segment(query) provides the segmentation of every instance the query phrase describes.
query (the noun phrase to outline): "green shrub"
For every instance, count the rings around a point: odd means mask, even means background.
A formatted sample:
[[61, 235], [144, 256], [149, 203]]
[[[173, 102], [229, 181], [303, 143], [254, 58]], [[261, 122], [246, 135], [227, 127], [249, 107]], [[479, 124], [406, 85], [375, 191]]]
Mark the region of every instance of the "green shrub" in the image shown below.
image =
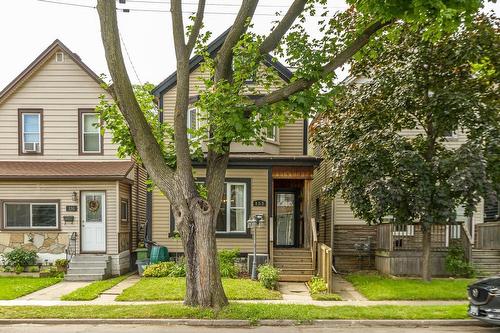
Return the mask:
[[277, 290], [279, 278], [280, 270], [271, 265], [267, 264], [259, 266], [258, 271], [258, 278], [260, 282], [265, 288], [273, 290]]
[[186, 268], [184, 262], [176, 263], [172, 261], [167, 262], [162, 262], [155, 264], [148, 265], [144, 271], [143, 274], [144, 277], [182, 277], [186, 276]]
[[239, 249], [226, 249], [219, 251], [218, 255], [219, 261], [219, 269], [222, 277], [229, 278], [237, 278], [239, 273], [239, 268], [236, 264], [236, 261], [240, 254]]
[[20, 247], [9, 252], [4, 254], [4, 256], [6, 261], [6, 265], [10, 266], [15, 267], [16, 271], [18, 266], [24, 267], [34, 265], [38, 256], [37, 255], [36, 251], [32, 250], [27, 250]]
[[59, 268], [66, 268], [68, 266], [69, 262], [69, 260], [65, 259], [58, 259], [55, 261], [55, 265]]
[[38, 266], [29, 266], [28, 268], [28, 272], [34, 273], [39, 272], [39, 270]]
[[465, 277], [474, 277], [476, 272], [472, 266], [467, 262], [465, 256], [465, 252], [462, 246], [456, 244], [449, 247], [447, 255], [445, 259], [445, 265], [448, 272], [454, 276]]
[[326, 293], [328, 289], [326, 281], [322, 278], [317, 276], [313, 276], [309, 282], [309, 286], [311, 294], [317, 294]]

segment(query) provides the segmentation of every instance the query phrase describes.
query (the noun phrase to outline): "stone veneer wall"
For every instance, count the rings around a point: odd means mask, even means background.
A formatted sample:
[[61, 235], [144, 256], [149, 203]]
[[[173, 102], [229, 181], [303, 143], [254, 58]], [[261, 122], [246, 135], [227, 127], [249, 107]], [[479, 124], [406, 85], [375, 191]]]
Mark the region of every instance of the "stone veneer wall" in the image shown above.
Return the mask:
[[34, 250], [38, 253], [43, 253], [57, 255], [64, 254], [69, 244], [69, 234], [61, 232], [38, 231], [26, 232], [0, 232], [0, 253], [8, 252], [16, 248], [21, 247], [28, 250]]

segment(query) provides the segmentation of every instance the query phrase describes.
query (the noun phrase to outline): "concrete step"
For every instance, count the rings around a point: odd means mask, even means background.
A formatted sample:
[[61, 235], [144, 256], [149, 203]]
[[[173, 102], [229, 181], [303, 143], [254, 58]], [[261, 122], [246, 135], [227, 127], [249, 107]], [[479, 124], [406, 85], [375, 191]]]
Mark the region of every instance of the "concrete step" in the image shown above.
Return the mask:
[[309, 281], [312, 277], [314, 275], [295, 275], [291, 274], [285, 275], [281, 274], [279, 280], [283, 282], [305, 282]]
[[89, 267], [94, 268], [107, 268], [109, 264], [109, 262], [75, 262], [71, 261], [69, 265], [70, 268], [85, 268]]
[[110, 256], [106, 255], [76, 255], [78, 256], [74, 256], [71, 260], [71, 262], [106, 262], [111, 260]]
[[73, 275], [84, 274], [98, 274], [105, 275], [106, 273], [106, 268], [96, 268], [92, 267], [82, 268], [76, 268], [70, 267], [68, 270], [67, 274]]
[[109, 277], [108, 275], [100, 274], [68, 274], [64, 277], [66, 281], [92, 281], [103, 280]]

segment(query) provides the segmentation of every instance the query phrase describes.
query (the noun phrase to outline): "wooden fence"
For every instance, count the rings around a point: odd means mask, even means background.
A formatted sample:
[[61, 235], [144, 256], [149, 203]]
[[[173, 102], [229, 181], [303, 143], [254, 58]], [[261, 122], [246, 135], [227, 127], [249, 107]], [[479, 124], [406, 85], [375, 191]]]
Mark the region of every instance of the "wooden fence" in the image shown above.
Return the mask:
[[481, 223], [476, 226], [477, 230], [477, 239], [476, 248], [481, 249], [500, 249], [500, 222], [487, 222], [485, 223]]

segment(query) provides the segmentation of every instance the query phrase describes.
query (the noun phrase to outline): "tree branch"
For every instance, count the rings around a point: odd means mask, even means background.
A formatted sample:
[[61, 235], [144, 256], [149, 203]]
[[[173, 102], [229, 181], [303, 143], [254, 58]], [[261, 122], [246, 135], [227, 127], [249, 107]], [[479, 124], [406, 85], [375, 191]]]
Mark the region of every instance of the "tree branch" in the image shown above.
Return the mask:
[[216, 64], [215, 73], [215, 81], [219, 81], [220, 79], [224, 79], [230, 81], [232, 77], [232, 68], [233, 48], [247, 28], [248, 19], [252, 19], [259, 0], [244, 0], [241, 6], [233, 24], [223, 44], [218, 52], [215, 60]]
[[97, 4], [97, 8], [99, 16], [101, 29], [101, 35], [108, 67], [113, 83], [113, 96], [121, 112], [124, 116], [126, 120], [136, 147], [149, 174], [156, 184], [163, 190], [168, 197], [172, 193], [165, 189], [172, 188], [171, 179], [174, 172], [165, 163], [161, 149], [153, 134], [135, 97], [134, 91], [126, 70], [120, 43], [115, 1], [99, 0]]
[[189, 37], [187, 44], [188, 53], [192, 54], [191, 53], [196, 43], [196, 41], [199, 35], [199, 33], [203, 24], [204, 11], [205, 7], [205, 0], [199, 0], [198, 5], [197, 13]]
[[295, 20], [304, 10], [307, 0], [295, 0], [290, 7], [285, 15], [279, 23], [275, 28], [264, 40], [261, 45], [259, 50], [261, 54], [266, 54], [274, 50], [278, 45], [283, 37], [290, 28]]
[[[391, 24], [394, 21], [383, 22], [377, 21], [370, 25], [348, 46], [323, 67], [321, 77], [325, 77], [332, 73], [346, 62], [363, 47], [368, 43], [372, 35], [384, 27]], [[302, 78], [295, 81], [258, 99], [254, 101], [254, 104], [258, 106], [270, 105], [285, 100], [290, 96], [298, 92], [303, 91], [311, 87], [318, 80], [314, 79], [306, 79]]]
[[176, 178], [182, 183], [183, 194], [186, 199], [190, 199], [196, 196], [196, 190], [194, 186], [194, 178], [192, 172], [192, 163], [187, 133], [187, 112], [189, 105], [189, 60], [190, 52], [185, 42], [181, 0], [171, 0], [172, 27], [176, 57], [177, 74], [176, 93], [176, 98], [174, 110], [174, 142], [177, 160], [177, 166], [176, 173], [179, 177]]

